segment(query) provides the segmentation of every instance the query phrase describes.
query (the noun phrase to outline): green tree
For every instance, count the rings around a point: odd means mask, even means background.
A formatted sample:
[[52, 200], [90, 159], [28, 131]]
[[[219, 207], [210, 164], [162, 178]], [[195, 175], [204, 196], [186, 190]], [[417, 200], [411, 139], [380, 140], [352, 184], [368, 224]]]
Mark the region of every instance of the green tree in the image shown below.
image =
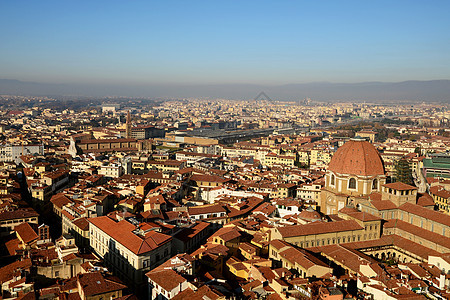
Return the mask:
[[420, 156], [422, 151], [421, 152], [421, 147], [419, 146], [417, 146], [414, 151], [414, 152], [418, 154], [418, 156]]
[[410, 162], [404, 157], [403, 157], [395, 163], [395, 172], [394, 176], [396, 181], [402, 182], [410, 185], [414, 185], [413, 184], [412, 172]]

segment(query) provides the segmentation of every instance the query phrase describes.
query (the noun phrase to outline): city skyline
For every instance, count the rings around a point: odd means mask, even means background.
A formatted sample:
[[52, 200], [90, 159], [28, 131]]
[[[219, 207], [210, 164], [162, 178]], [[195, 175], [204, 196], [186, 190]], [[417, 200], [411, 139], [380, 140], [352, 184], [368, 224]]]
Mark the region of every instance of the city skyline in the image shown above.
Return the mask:
[[327, 1], [318, 3], [261, 1], [216, 3], [206, 2], [135, 2], [131, 3], [89, 2], [65, 3], [48, 1], [41, 3], [25, 2], [5, 2], [1, 4], [2, 12], [0, 37], [4, 44], [0, 52], [0, 78], [54, 84], [141, 86], [150, 85], [210, 85], [233, 84], [278, 85], [318, 82], [347, 83], [379, 81], [386, 82], [398, 82], [410, 80], [437, 80], [450, 78], [450, 64], [449, 21], [445, 14], [450, 5], [444, 1], [435, 1], [431, 4], [418, 1], [406, 1], [367, 3], [352, 1], [337, 3]]

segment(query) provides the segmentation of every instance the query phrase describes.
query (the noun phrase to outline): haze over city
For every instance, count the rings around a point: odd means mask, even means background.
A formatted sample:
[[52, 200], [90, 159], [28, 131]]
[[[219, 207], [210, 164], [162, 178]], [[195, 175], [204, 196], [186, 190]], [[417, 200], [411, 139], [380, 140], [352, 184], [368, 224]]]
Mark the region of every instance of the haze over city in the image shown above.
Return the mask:
[[[388, 99], [446, 101], [449, 88], [450, 68], [450, 21], [447, 15], [450, 4], [446, 1], [340, 1], [225, 1], [135, 1], [131, 2], [89, 1], [70, 2], [52, 1], [5, 1], [0, 4], [1, 47], [0, 52], [0, 78], [20, 82], [0, 81], [0, 89], [6, 93], [95, 95], [194, 97], [252, 98], [261, 90], [270, 90], [272, 97], [283, 100], [311, 97], [321, 100], [344, 99], [348, 100], [369, 99], [377, 100]], [[408, 82], [405, 89], [391, 84], [412, 80], [419, 81], [442, 80], [429, 82]], [[422, 90], [434, 92], [417, 95], [414, 83]], [[348, 84], [367, 82], [362, 89]]]

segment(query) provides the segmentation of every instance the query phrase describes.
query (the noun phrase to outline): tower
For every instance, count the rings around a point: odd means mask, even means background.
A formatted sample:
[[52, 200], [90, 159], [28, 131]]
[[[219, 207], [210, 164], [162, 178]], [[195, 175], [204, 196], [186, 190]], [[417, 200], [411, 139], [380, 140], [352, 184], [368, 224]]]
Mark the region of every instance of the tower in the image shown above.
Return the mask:
[[130, 111], [127, 112], [126, 127], [126, 137], [127, 139], [131, 138], [131, 120]]

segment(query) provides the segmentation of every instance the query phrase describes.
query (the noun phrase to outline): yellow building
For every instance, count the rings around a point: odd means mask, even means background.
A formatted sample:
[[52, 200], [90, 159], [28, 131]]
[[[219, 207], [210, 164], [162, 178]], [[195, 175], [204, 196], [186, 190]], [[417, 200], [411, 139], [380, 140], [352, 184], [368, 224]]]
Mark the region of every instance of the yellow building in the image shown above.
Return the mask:
[[310, 161], [310, 156], [308, 151], [298, 151], [297, 154], [297, 161], [302, 164], [305, 165], [309, 165]]
[[272, 240], [269, 245], [269, 258], [277, 261], [281, 261], [282, 266], [290, 270], [295, 270], [299, 273], [300, 277], [315, 277], [319, 278], [329, 273], [332, 274], [333, 270], [325, 263], [317, 258], [313, 256], [308, 252], [302, 249], [297, 248], [284, 241], [280, 240]]
[[311, 149], [310, 156], [310, 164], [317, 165], [327, 165], [331, 160], [331, 155], [328, 149], [322, 149], [319, 148], [315, 149]]
[[147, 164], [147, 169], [156, 169], [164, 172], [168, 171], [172, 171], [173, 172], [178, 171], [184, 168], [187, 162], [183, 161], [171, 160], [167, 160], [165, 161], [148, 161]]
[[[299, 247], [304, 248], [344, 243], [368, 240], [377, 239], [380, 235], [380, 219], [373, 216], [369, 219], [371, 221], [366, 220], [361, 216], [350, 217], [346, 220], [331, 222], [315, 222], [302, 225], [290, 225], [282, 227], [276, 227], [271, 230], [271, 240], [278, 239], [283, 240]], [[369, 227], [369, 223], [374, 225], [370, 226]]]
[[296, 158], [295, 156], [279, 155], [278, 155], [274, 153], [270, 153], [266, 155], [265, 154], [264, 163], [264, 164], [270, 167], [277, 165], [281, 165], [294, 166], [294, 165]]
[[356, 132], [355, 136], [358, 136], [364, 138], [368, 138], [370, 142], [374, 143], [377, 132], [372, 131], [368, 130], [361, 130], [363, 131]]
[[436, 186], [432, 186], [430, 189], [430, 193], [433, 198], [436, 205], [440, 211], [446, 213], [446, 214], [450, 214], [450, 191], [446, 190], [443, 186], [438, 185]]

